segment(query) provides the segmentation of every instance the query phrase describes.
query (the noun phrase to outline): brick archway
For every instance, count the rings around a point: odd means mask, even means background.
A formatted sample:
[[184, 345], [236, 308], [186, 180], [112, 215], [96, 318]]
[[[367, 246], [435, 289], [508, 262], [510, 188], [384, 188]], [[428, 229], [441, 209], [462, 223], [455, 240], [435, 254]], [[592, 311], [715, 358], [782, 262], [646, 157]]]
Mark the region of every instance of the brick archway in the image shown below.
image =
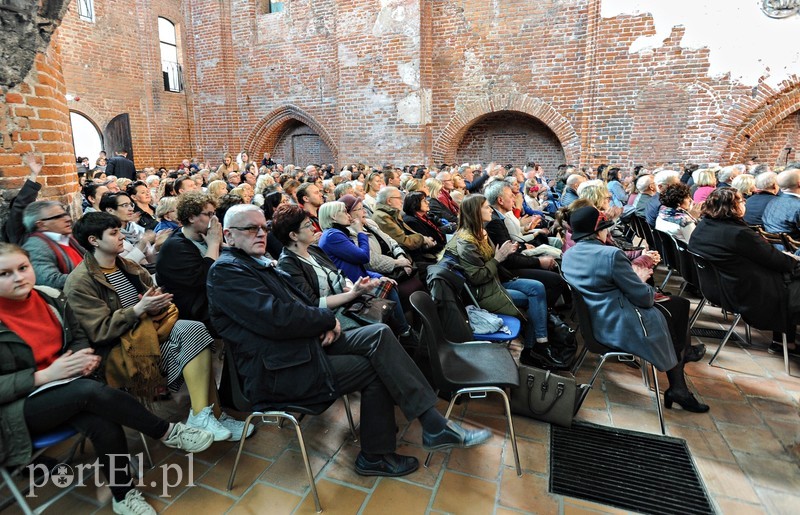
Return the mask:
[[564, 156], [567, 163], [577, 163], [580, 156], [580, 140], [571, 123], [548, 103], [538, 98], [523, 94], [504, 94], [491, 96], [479, 101], [471, 103], [459, 109], [444, 128], [434, 144], [431, 157], [436, 164], [454, 162], [459, 144], [466, 133], [477, 121], [489, 114], [503, 112], [516, 112], [533, 117], [545, 124], [558, 138], [564, 151]]
[[322, 140], [328, 147], [333, 155], [334, 161], [338, 162], [338, 149], [327, 130], [303, 110], [296, 106], [289, 104], [275, 110], [261, 120], [246, 138], [244, 148], [248, 149], [252, 155], [258, 156], [265, 152], [273, 151], [281, 135], [291, 123], [298, 121], [310, 127]]
[[800, 109], [800, 79], [797, 79], [775, 94], [767, 98], [745, 118], [736, 130], [733, 136], [727, 145], [723, 154], [730, 163], [740, 163], [746, 160], [750, 150], [755, 143], [788, 116]]

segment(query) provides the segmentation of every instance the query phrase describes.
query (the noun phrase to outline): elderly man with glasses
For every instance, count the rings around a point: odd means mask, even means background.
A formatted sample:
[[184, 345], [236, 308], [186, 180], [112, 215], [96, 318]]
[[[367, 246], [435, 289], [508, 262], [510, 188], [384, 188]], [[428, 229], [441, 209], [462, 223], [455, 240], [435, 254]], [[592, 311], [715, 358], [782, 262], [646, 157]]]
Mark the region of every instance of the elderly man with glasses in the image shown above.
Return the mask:
[[321, 307], [280, 273], [265, 255], [269, 227], [262, 211], [254, 205], [233, 206], [224, 217], [224, 236], [228, 246], [210, 269], [207, 286], [211, 319], [220, 335], [232, 349], [239, 374], [244, 378], [244, 393], [256, 409], [280, 408], [293, 404], [315, 404], [331, 401], [342, 395], [356, 391], [361, 391], [361, 451], [354, 462], [357, 474], [372, 476], [403, 476], [414, 472], [419, 464], [415, 457], [396, 454], [396, 427], [394, 404], [398, 405], [408, 420], [419, 419], [422, 426], [422, 444], [428, 450], [470, 447], [484, 442], [492, 435], [487, 429], [467, 430], [443, 417], [436, 408], [437, 397], [424, 377], [386, 325], [379, 324], [343, 331], [333, 311]]
[[38, 201], [30, 204], [24, 209], [22, 221], [29, 236], [23, 246], [30, 254], [31, 262], [36, 273], [37, 284], [52, 287], [62, 291], [68, 275], [83, 259], [84, 250], [78, 243], [72, 235], [72, 218], [61, 203], [53, 201]]

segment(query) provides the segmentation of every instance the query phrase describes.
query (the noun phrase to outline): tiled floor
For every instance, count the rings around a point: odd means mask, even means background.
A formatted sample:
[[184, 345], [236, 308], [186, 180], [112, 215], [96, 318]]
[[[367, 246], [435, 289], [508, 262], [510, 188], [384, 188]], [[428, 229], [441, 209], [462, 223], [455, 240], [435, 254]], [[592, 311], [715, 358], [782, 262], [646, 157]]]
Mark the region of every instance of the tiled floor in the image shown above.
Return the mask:
[[[548, 493], [549, 425], [519, 417], [514, 417], [524, 475], [517, 478], [499, 402], [491, 399], [466, 403], [455, 411], [458, 419], [491, 427], [496, 434], [485, 447], [435, 454], [431, 466], [402, 479], [379, 479], [356, 476], [351, 467], [359, 447], [350, 440], [342, 404], [338, 402], [322, 416], [305, 420], [303, 426], [323, 506], [327, 514], [420, 514], [425, 513], [490, 514], [535, 513], [575, 515], [624, 512], [613, 508]], [[709, 414], [691, 414], [677, 409], [664, 411], [669, 434], [686, 440], [719, 514], [800, 514], [800, 378], [784, 375], [782, 358], [766, 353], [767, 335], [754, 331], [752, 348], [744, 349], [729, 343], [712, 368], [705, 361], [687, 366], [687, 376], [702, 400], [712, 406]], [[192, 470], [195, 486], [181, 485], [164, 489], [163, 470], [169, 470], [168, 482], [176, 483], [178, 467], [185, 476], [190, 472], [187, 457], [151, 442], [151, 448], [160, 467], [145, 473], [143, 490], [159, 512], [170, 514], [314, 513], [296, 439], [291, 427], [262, 426], [246, 444], [233, 491], [225, 490], [235, 451], [233, 443], [219, 443], [193, 459]], [[645, 390], [639, 372], [621, 364], [609, 364], [586, 401], [577, 419], [654, 433], [660, 431], [651, 394]], [[47, 512], [66, 514], [111, 513], [108, 488], [83, 487], [72, 491]], [[404, 423], [399, 435], [401, 453], [413, 454], [424, 461], [418, 423]], [[719, 328], [723, 321], [720, 310], [708, 307], [698, 326]], [[184, 410], [169, 402], [158, 407], [174, 419], [179, 419]], [[590, 362], [578, 374], [579, 380], [587, 380]], [[800, 361], [793, 360], [792, 372], [800, 377]], [[138, 453], [142, 445], [132, 437], [131, 448]], [[709, 357], [719, 340], [708, 340]], [[53, 486], [42, 490], [40, 499], [56, 490]], [[18, 506], [2, 511], [3, 515], [20, 512]], [[661, 384], [664, 389], [667, 379], [661, 375]]]

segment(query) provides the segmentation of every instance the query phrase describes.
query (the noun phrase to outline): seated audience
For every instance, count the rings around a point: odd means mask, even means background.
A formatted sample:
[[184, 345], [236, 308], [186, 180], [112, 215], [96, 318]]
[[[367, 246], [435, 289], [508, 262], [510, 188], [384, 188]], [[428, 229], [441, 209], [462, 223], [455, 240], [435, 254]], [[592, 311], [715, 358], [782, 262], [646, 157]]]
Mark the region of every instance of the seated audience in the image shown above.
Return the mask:
[[748, 174], [741, 174], [732, 180], [731, 186], [739, 191], [746, 200], [755, 193], [756, 189], [755, 182], [755, 176]]
[[692, 233], [696, 225], [696, 220], [690, 213], [693, 207], [690, 188], [687, 184], [679, 183], [668, 186], [660, 196], [661, 206], [656, 224], [655, 229], [671, 235], [680, 240], [688, 243]]
[[636, 182], [636, 188], [638, 193], [632, 205], [634, 208], [634, 214], [643, 219], [646, 217], [646, 207], [656, 191], [653, 175], [647, 174], [638, 178]]
[[153, 231], [157, 234], [163, 231], [173, 231], [181, 226], [176, 221], [178, 197], [165, 197], [160, 199], [155, 212], [156, 217], [159, 221]]
[[577, 191], [581, 184], [587, 180], [585, 176], [578, 174], [572, 174], [567, 177], [565, 190], [561, 198], [561, 203], [562, 207], [568, 207], [573, 202], [579, 198]]
[[436, 260], [429, 250], [436, 247], [436, 242], [433, 238], [417, 233], [403, 221], [402, 216], [403, 199], [399, 189], [392, 187], [386, 187], [379, 192], [378, 198], [372, 218], [383, 232], [392, 238], [417, 262], [432, 262]]
[[773, 233], [786, 233], [795, 239], [800, 239], [800, 168], [789, 168], [779, 173], [777, 179], [778, 185], [781, 189], [781, 194], [766, 206], [762, 217], [764, 230]]
[[744, 218], [744, 222], [752, 226], [763, 225], [763, 214], [768, 204], [775, 200], [780, 193], [780, 188], [777, 183], [777, 173], [768, 171], [763, 172], [756, 176], [755, 185], [757, 189], [756, 193], [746, 200], [746, 210]]
[[385, 186], [383, 174], [377, 171], [370, 174], [369, 175], [364, 185], [364, 189], [363, 204], [369, 216], [372, 216], [375, 210], [378, 192], [382, 190]]
[[[320, 222], [324, 232], [319, 240], [319, 246], [331, 259], [350, 281], [354, 283], [363, 277], [368, 277], [385, 282], [389, 281], [393, 285], [385, 298], [396, 302], [394, 316], [398, 329], [399, 336], [406, 337], [411, 336], [411, 328], [406, 319], [398, 293], [395, 281], [375, 272], [370, 272], [365, 269], [370, 259], [369, 255], [370, 251], [368, 237], [361, 219], [354, 219], [347, 211], [346, 205], [342, 202], [325, 203], [320, 209]], [[355, 234], [357, 243], [350, 239], [351, 232]]]
[[[202, 322], [179, 319], [179, 312], [172, 302], [173, 295], [154, 286], [150, 274], [135, 263], [121, 257], [124, 239], [119, 219], [108, 213], [88, 213], [74, 225], [76, 238], [88, 251], [83, 261], [70, 275], [65, 286], [67, 298], [90, 342], [103, 359], [103, 372], [108, 383], [113, 386], [126, 386], [140, 396], [149, 396], [164, 380], [171, 391], [176, 391], [186, 382], [192, 406], [187, 421], [188, 426], [211, 431], [215, 441], [240, 440], [245, 425], [220, 411], [211, 364], [211, 346], [214, 340]], [[125, 360], [134, 358], [140, 374], [131, 381], [127, 378]], [[138, 351], [133, 355], [126, 354], [133, 345]]]
[[297, 189], [296, 196], [299, 205], [308, 213], [309, 219], [312, 222], [315, 233], [321, 233], [322, 229], [319, 222], [318, 213], [319, 208], [325, 202], [321, 190], [315, 183], [308, 182], [303, 184]]
[[[797, 320], [800, 313], [800, 268], [797, 257], [777, 250], [746, 225], [743, 220], [746, 210], [745, 201], [734, 188], [719, 188], [708, 197], [702, 209], [702, 217], [695, 230], [689, 245], [690, 250], [710, 260], [719, 270], [731, 301], [747, 323], [759, 328], [782, 327], [788, 319], [787, 339], [794, 354], [800, 354], [794, 344]], [[782, 353], [782, 336], [776, 332], [773, 336], [770, 352]]]
[[81, 263], [85, 251], [72, 235], [72, 218], [66, 210], [60, 203], [53, 201], [36, 201], [27, 206], [23, 214], [23, 223], [28, 232], [28, 236], [23, 247], [29, 254], [39, 285], [47, 286], [62, 290], [70, 272]]
[[418, 467], [417, 458], [396, 454], [396, 428], [394, 404], [398, 405], [408, 420], [419, 419], [422, 426], [423, 448], [433, 450], [473, 446], [485, 442], [492, 434], [487, 430], [465, 430], [454, 422], [445, 420], [435, 407], [437, 399], [426, 380], [386, 326], [379, 324], [343, 332], [333, 312], [309, 298], [265, 261], [267, 225], [262, 211], [255, 206], [236, 206], [229, 211], [224, 221], [224, 235], [229, 245], [210, 270], [208, 285], [211, 318], [217, 330], [232, 348], [237, 369], [244, 378], [244, 393], [258, 410], [267, 406], [279, 408], [288, 404], [312, 404], [328, 401], [350, 392], [361, 391], [361, 451], [356, 459], [355, 469], [358, 474], [370, 476], [402, 476], [414, 472]]
[[216, 200], [210, 195], [198, 192], [191, 192], [180, 196], [177, 205], [177, 217], [182, 227], [174, 232], [164, 243], [158, 257], [156, 268], [158, 280], [163, 289], [173, 294], [173, 301], [183, 319], [202, 321], [210, 328], [206, 290], [206, 281], [209, 268], [219, 256], [222, 242], [222, 227], [215, 214]]
[[708, 406], [698, 402], [688, 388], [684, 374], [684, 363], [701, 359], [705, 352], [704, 346], [691, 347], [688, 326], [690, 302], [680, 297], [666, 297], [655, 303], [655, 290], [644, 282], [653, 272], [641, 268], [635, 269], [620, 249], [605, 244], [612, 223], [592, 205], [573, 210], [568, 218], [577, 244], [563, 256], [563, 272], [567, 281], [583, 298], [590, 312], [592, 328], [597, 339], [610, 347], [639, 356], [666, 372], [670, 387], [664, 393], [664, 406], [669, 409], [675, 403], [687, 411], [702, 413], [708, 411]]
[[144, 182], [140, 181], [136, 181], [128, 185], [126, 189], [127, 194], [134, 202], [134, 212], [140, 216], [136, 223], [146, 230], [154, 230], [158, 222], [155, 217], [155, 208], [151, 204], [152, 198], [150, 190]]
[[124, 237], [124, 249], [121, 256], [138, 264], [155, 263], [156, 257], [155, 241], [157, 237], [153, 231], [147, 231], [133, 221], [135, 214], [132, 201], [126, 193], [106, 193], [102, 198], [100, 204], [101, 211], [113, 215], [122, 221], [122, 227], [120, 232]]
[[654, 174], [654, 179], [656, 190], [655, 194], [650, 198], [645, 208], [645, 217], [648, 224], [654, 228], [661, 205], [660, 198], [660, 194], [668, 186], [680, 182], [680, 176], [678, 172], [671, 170], [661, 170]]
[[83, 211], [84, 213], [100, 211], [100, 202], [103, 195], [109, 191], [108, 187], [101, 183], [95, 183], [89, 182], [84, 185], [82, 189], [82, 194], [84, 198], [86, 205]]
[[[520, 317], [525, 320], [524, 349], [520, 358], [524, 364], [545, 365], [549, 368], [565, 368], [569, 366], [557, 356], [557, 351], [548, 346], [546, 292], [541, 282], [529, 279], [515, 278], [501, 264], [517, 250], [517, 242], [507, 241], [496, 249], [484, 228], [485, 224], [491, 221], [492, 209], [483, 195], [471, 194], [462, 203], [457, 231], [446, 247], [446, 254], [461, 265], [480, 307], [491, 312]], [[524, 315], [517, 307], [527, 310]]]
[[701, 169], [696, 172], [695, 184], [697, 188], [694, 192], [693, 197], [693, 201], [698, 204], [704, 202], [707, 197], [717, 186], [717, 180], [712, 169]]
[[429, 254], [437, 255], [442, 252], [447, 241], [445, 236], [436, 220], [431, 215], [427, 196], [421, 192], [412, 192], [407, 194], [403, 202], [403, 222], [415, 232], [433, 239], [436, 245], [428, 250]]
[[[457, 215], [439, 199], [441, 193], [444, 185], [439, 179], [431, 178], [424, 181], [424, 188], [420, 184], [418, 190], [425, 192], [427, 189], [427, 197], [431, 214], [441, 220], [446, 221], [450, 224], [457, 225]], [[445, 176], [450, 177], [449, 174]]]
[[[122, 425], [161, 441], [165, 446], [193, 453], [205, 451], [213, 442], [213, 436], [209, 432], [177, 423], [171, 423], [147, 411], [132, 395], [89, 378], [101, 364], [100, 356], [95, 354], [62, 293], [47, 287], [33, 287], [37, 280], [26, 251], [15, 245], [0, 242], [0, 342], [0, 388], [4, 393], [0, 402], [0, 412], [3, 422], [0, 428], [0, 447], [5, 451], [0, 458], [0, 466], [9, 467], [24, 465], [30, 461], [32, 454], [32, 439], [68, 426], [89, 438], [97, 455], [100, 468], [110, 485], [113, 512], [123, 514], [155, 515], [155, 511], [135, 488], [127, 467], [129, 451]], [[65, 384], [50, 387], [32, 395], [34, 391], [56, 381], [70, 381]]]
[[433, 213], [437, 217], [445, 219], [451, 223], [457, 223], [458, 216], [460, 208], [452, 198], [451, 192], [455, 190], [455, 182], [451, 173], [444, 171], [437, 174], [436, 179], [441, 184], [441, 188], [436, 194], [430, 186], [431, 192], [431, 197], [435, 197], [438, 201], [438, 204], [430, 206]]

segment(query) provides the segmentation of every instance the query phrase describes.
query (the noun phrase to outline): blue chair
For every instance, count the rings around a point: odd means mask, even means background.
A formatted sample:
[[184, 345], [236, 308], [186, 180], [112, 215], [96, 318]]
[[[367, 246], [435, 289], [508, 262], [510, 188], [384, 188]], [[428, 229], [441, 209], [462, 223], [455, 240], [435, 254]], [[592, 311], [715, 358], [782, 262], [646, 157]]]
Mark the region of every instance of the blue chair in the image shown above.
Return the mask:
[[[71, 491], [77, 484], [70, 485], [62, 490], [56, 495], [34, 510], [32, 510], [25, 500], [25, 496], [14, 483], [13, 477], [22, 471], [48, 448], [72, 438], [79, 433], [72, 428], [67, 427], [33, 438], [32, 441], [33, 453], [29, 462], [24, 465], [19, 466], [9, 471], [8, 467], [0, 467], [0, 475], [19, 505], [24, 514], [29, 515], [38, 515], [42, 513], [49, 507]], [[68, 462], [74, 454], [81, 441], [79, 439], [73, 446], [70, 452]]]

